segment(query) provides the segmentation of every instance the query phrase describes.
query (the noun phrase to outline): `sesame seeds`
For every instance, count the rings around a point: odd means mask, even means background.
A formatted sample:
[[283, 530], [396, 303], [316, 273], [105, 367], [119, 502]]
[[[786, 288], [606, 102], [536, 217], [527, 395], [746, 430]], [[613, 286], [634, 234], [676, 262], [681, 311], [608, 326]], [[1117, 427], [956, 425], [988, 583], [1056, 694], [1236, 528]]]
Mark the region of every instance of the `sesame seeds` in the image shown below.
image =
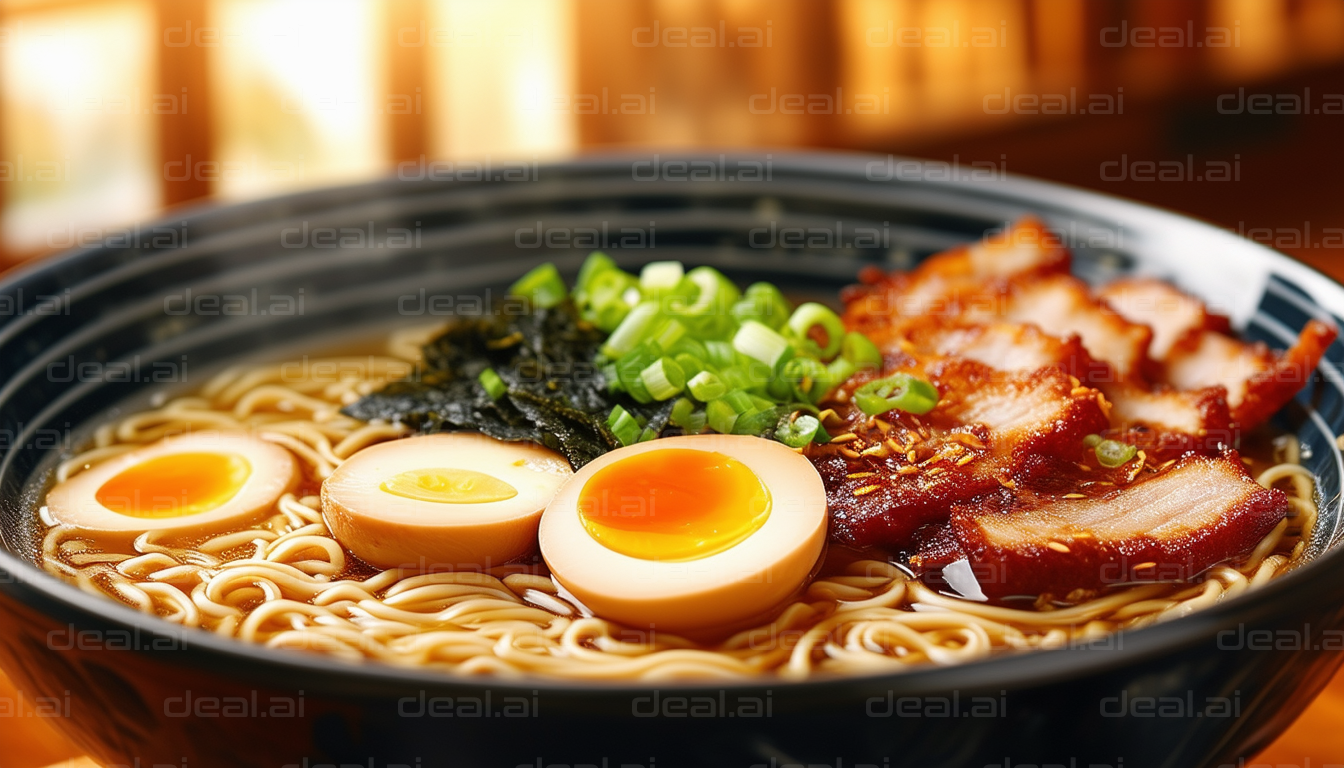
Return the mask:
[[855, 441], [859, 437], [853, 432], [848, 432], [835, 436], [831, 438], [830, 443], [839, 445]]
[[1086, 498], [1086, 495], [1081, 493], [1068, 493], [1061, 498], [1068, 499], [1081, 499]]
[[846, 477], [848, 479], [857, 479], [866, 477], [870, 477], [876, 475], [876, 473], [871, 471], [863, 471], [847, 474]]
[[852, 492], [855, 497], [863, 496], [879, 490], [881, 486], [874, 484], [868, 485], [856, 489]]
[[1071, 551], [1068, 546], [1060, 542], [1054, 541], [1050, 541], [1047, 545], [1049, 549], [1060, 553], [1067, 554]]

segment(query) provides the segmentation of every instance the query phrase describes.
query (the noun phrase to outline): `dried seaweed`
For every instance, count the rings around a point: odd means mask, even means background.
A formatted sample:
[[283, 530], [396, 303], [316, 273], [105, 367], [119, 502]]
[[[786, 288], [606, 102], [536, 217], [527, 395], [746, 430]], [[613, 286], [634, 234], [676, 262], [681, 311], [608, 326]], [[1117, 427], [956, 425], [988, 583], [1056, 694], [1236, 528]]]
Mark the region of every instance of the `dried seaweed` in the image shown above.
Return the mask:
[[[423, 347], [425, 361], [409, 378], [394, 382], [344, 408], [342, 412], [354, 418], [404, 423], [427, 433], [464, 430], [477, 431], [505, 441], [532, 441], [561, 452], [576, 469], [622, 444], [606, 425], [607, 414], [618, 404], [634, 415], [647, 420], [647, 426], [657, 434], [666, 426], [671, 402], [641, 405], [627, 395], [609, 392], [606, 379], [594, 361], [606, 334], [581, 319], [572, 302], [566, 301], [552, 308], [521, 312], [517, 302], [495, 307], [491, 314], [452, 320], [446, 331]], [[507, 386], [505, 394], [493, 401], [477, 378], [487, 368], [493, 369]]]

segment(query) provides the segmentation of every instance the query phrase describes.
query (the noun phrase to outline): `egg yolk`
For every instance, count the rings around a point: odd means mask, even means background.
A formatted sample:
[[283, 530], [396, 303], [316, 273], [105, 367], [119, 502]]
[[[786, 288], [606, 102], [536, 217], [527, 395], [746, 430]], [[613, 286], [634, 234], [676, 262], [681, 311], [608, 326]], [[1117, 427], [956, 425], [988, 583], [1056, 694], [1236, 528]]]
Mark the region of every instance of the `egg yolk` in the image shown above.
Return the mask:
[[109, 510], [132, 517], [153, 518], [183, 517], [210, 511], [226, 503], [236, 495], [251, 475], [251, 466], [244, 457], [233, 453], [185, 452], [161, 456], [138, 463], [121, 472], [103, 484], [95, 494], [96, 500]]
[[478, 471], [463, 469], [432, 468], [407, 471], [386, 480], [379, 486], [382, 491], [406, 498], [437, 503], [464, 504], [487, 503], [507, 500], [518, 495], [517, 489], [500, 479]]
[[746, 465], [722, 453], [688, 449], [665, 449], [644, 451], [616, 462], [596, 472], [581, 489], [577, 508], [584, 528], [597, 542], [618, 553], [641, 559], [663, 561], [687, 561], [710, 556], [732, 548], [763, 526], [770, 513], [770, 494], [760, 480]]

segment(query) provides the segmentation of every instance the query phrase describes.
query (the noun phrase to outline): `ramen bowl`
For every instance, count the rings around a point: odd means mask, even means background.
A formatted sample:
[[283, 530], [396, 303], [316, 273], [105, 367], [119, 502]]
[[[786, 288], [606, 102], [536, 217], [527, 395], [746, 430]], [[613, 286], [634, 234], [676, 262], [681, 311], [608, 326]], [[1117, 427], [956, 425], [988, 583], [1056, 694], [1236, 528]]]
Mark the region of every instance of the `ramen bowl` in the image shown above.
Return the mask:
[[1276, 425], [1297, 436], [1303, 461], [1317, 476], [1320, 514], [1305, 564], [1256, 590], [1177, 619], [1070, 647], [1010, 654], [957, 666], [831, 678], [646, 683], [479, 677], [272, 649], [179, 627], [53, 578], [35, 566], [35, 516], [56, 462], [88, 442], [93, 425], [197, 386], [230, 362], [265, 359], [300, 361], [338, 344], [479, 307], [535, 263], [553, 261], [571, 278], [588, 251], [602, 248], [627, 269], [657, 258], [712, 265], [742, 284], [764, 278], [796, 294], [829, 300], [864, 267], [907, 268], [932, 253], [1035, 213], [1075, 252], [1077, 274], [1092, 281], [1139, 273], [1168, 279], [1229, 315], [1242, 336], [1285, 348], [1309, 319], [1344, 316], [1344, 289], [1319, 274], [1256, 243], [1181, 216], [1057, 185], [893, 157], [778, 155], [612, 156], [541, 167], [426, 166], [395, 180], [192, 212], [151, 225], [100, 234], [96, 243], [5, 276], [0, 293], [0, 664], [30, 704], [106, 765], [239, 766], [751, 766], [1219, 766], [1251, 756], [1287, 727], [1328, 680], [1344, 647], [1344, 554], [1338, 551], [1342, 462], [1334, 437], [1344, 430], [1344, 348], [1338, 342]]

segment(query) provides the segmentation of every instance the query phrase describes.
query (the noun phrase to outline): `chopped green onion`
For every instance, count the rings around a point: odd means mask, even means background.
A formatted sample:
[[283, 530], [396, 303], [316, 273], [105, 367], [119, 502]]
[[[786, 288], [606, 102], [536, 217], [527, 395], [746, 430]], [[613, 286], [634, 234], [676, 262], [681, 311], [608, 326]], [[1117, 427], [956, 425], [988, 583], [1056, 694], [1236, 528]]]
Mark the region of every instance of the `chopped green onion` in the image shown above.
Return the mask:
[[565, 284], [554, 264], [548, 262], [538, 266], [526, 273], [510, 287], [509, 293], [527, 298], [535, 307], [550, 308], [562, 302], [568, 296]]
[[587, 286], [581, 291], [576, 288], [575, 295], [583, 312], [583, 316], [604, 331], [610, 332], [617, 327], [630, 310], [632, 303], [627, 301], [625, 297], [626, 292], [633, 289], [635, 293], [635, 304], [639, 301], [636, 277], [617, 269], [611, 268], [599, 272], [591, 277]]
[[726, 341], [711, 340], [703, 342], [706, 352], [706, 357], [709, 367], [722, 370], [731, 366], [736, 362], [736, 354], [731, 343]]
[[642, 375], [644, 370], [660, 358], [660, 349], [651, 341], [646, 341], [636, 347], [616, 362], [615, 366], [617, 375], [625, 391], [640, 403], [648, 403], [654, 399], [643, 380]]
[[789, 381], [782, 376], [777, 376], [769, 379], [765, 387], [765, 394], [776, 402], [786, 402], [793, 399], [793, 388]]
[[677, 287], [684, 275], [684, 269], [682, 263], [675, 261], [660, 261], [647, 263], [641, 271], [639, 281], [640, 288], [647, 294], [655, 294], [662, 291], [669, 291]]
[[1137, 454], [1137, 446], [1113, 440], [1101, 440], [1094, 449], [1097, 460], [1103, 467], [1112, 468], [1120, 467], [1132, 460]]
[[830, 383], [832, 388], [838, 386], [846, 381], [858, 370], [856, 364], [842, 357], [832, 361], [827, 366], [827, 370]]
[[606, 382], [608, 392], [613, 394], [624, 391], [624, 387], [620, 381], [616, 365], [612, 363], [600, 366], [600, 370]]
[[732, 434], [736, 422], [739, 416], [738, 412], [722, 398], [709, 402], [706, 407], [707, 422], [709, 427], [720, 434]]
[[631, 445], [638, 441], [642, 429], [637, 420], [621, 406], [617, 405], [612, 410], [607, 419], [607, 425], [615, 436], [626, 446]]
[[683, 336], [665, 350], [667, 353], [674, 356], [682, 354], [686, 354], [694, 357], [701, 361], [702, 368], [708, 359], [708, 355], [705, 344], [698, 340], [689, 336]]
[[644, 428], [639, 435], [637, 442], [645, 442], [650, 441], [658, 437], [658, 433], [649, 428]]
[[775, 432], [775, 436], [778, 441], [793, 448], [800, 448], [811, 443], [817, 432], [822, 429], [820, 422], [816, 417], [808, 414], [800, 414], [791, 419], [787, 417], [781, 420]]
[[688, 434], [698, 434], [703, 432], [708, 424], [707, 417], [704, 411], [696, 410], [686, 419], [685, 423], [682, 427], [683, 431]]
[[727, 387], [719, 376], [709, 371], [702, 371], [691, 378], [687, 387], [693, 397], [702, 402], [709, 402], [725, 395], [727, 391]]
[[797, 307], [788, 320], [787, 327], [798, 339], [811, 339], [811, 330], [819, 325], [824, 332], [826, 339], [824, 346], [820, 346], [820, 358], [828, 360], [841, 351], [842, 340], [845, 334], [843, 322], [829, 307], [815, 302], [807, 302]]
[[674, 319], [665, 322], [655, 331], [654, 340], [663, 350], [668, 350], [681, 338], [685, 335], [686, 331], [685, 325]]
[[724, 275], [712, 267], [702, 266], [691, 270], [686, 276], [698, 290], [694, 302], [685, 308], [687, 315], [698, 316], [711, 314], [720, 315], [726, 314], [741, 295], [736, 286]]
[[735, 413], [741, 414], [754, 409], [757, 407], [748, 393], [744, 390], [733, 390], [718, 399], [733, 408]]
[[814, 404], [818, 403], [830, 388], [830, 379], [827, 366], [814, 358], [796, 357], [785, 363], [781, 378], [789, 384], [794, 399]]
[[787, 340], [779, 333], [763, 323], [748, 319], [739, 329], [733, 338], [732, 344], [734, 349], [749, 358], [760, 362], [774, 370], [792, 355], [792, 348]]
[[595, 277], [601, 273], [611, 270], [618, 270], [618, 267], [613, 259], [601, 251], [593, 251], [585, 260], [577, 276], [574, 289], [576, 294], [588, 291]]
[[1085, 447], [1092, 448], [1096, 448], [1103, 440], [1102, 436], [1098, 434], [1088, 434], [1083, 441]]
[[777, 409], [772, 406], [768, 408], [753, 409], [739, 415], [733, 427], [733, 434], [748, 435], [760, 435], [777, 423], [778, 415]]
[[866, 383], [855, 392], [854, 401], [863, 412], [871, 416], [882, 414], [894, 409], [921, 415], [931, 410], [937, 405], [939, 398], [938, 390], [931, 383], [907, 374], [898, 373], [891, 376]]
[[671, 410], [669, 417], [669, 423], [678, 427], [685, 427], [688, 421], [693, 414], [695, 407], [695, 403], [688, 398], [682, 397], [675, 402]]
[[685, 385], [685, 376], [683, 370], [671, 358], [661, 357], [641, 371], [640, 378], [651, 397], [655, 400], [661, 401], [669, 399], [682, 391]]
[[848, 332], [843, 336], [841, 351], [842, 358], [848, 361], [858, 368], [880, 368], [882, 364], [882, 355], [880, 350], [866, 335], [856, 332]]
[[759, 282], [748, 287], [743, 296], [730, 310], [732, 317], [740, 323], [755, 319], [773, 329], [779, 329], [785, 326], [792, 308], [777, 288], [769, 283]]
[[493, 400], [498, 400], [507, 390], [507, 386], [495, 371], [491, 368], [485, 368], [478, 376], [478, 380], [485, 390], [488, 396]]
[[610, 358], [619, 358], [631, 350], [647, 336], [658, 317], [658, 304], [654, 302], [642, 302], [631, 309], [619, 325], [611, 334], [601, 348], [601, 353]]
[[730, 390], [751, 388], [754, 384], [751, 376], [744, 366], [735, 365], [731, 365], [718, 370], [718, 375], [726, 387]]
[[688, 379], [692, 378], [704, 370], [701, 358], [685, 352], [672, 355], [673, 360], [682, 368]]

